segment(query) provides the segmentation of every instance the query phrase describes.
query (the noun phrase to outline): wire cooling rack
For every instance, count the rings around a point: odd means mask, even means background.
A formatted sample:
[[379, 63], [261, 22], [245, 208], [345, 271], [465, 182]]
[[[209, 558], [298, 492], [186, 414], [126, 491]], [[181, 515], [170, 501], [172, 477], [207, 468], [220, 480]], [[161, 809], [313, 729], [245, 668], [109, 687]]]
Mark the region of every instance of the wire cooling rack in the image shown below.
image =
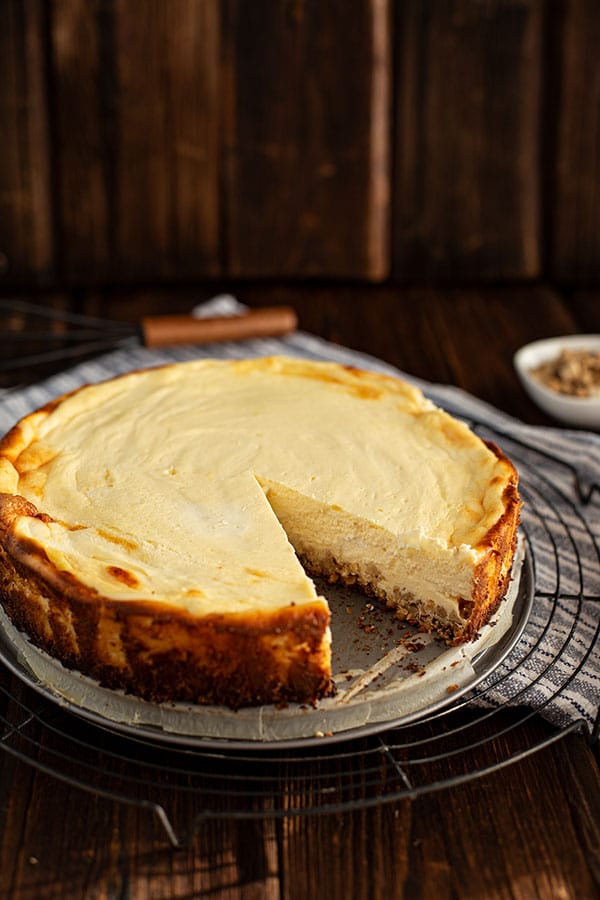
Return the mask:
[[[519, 468], [524, 506], [523, 531], [534, 578], [533, 622], [504, 662], [466, 697], [413, 723], [340, 743], [310, 744], [307, 748], [254, 750], [169, 746], [160, 741], [115, 733], [108, 727], [85, 720], [38, 695], [0, 666], [0, 749], [62, 781], [102, 797], [141, 808], [156, 816], [173, 846], [186, 845], [202, 821], [211, 818], [263, 818], [339, 812], [412, 798], [474, 779], [514, 763], [573, 732], [582, 730], [591, 741], [598, 738], [599, 716], [590, 727], [589, 715], [561, 720], [559, 700], [570, 693], [599, 646], [600, 621], [582, 642], [581, 630], [583, 605], [598, 604], [600, 598], [585, 595], [583, 572], [587, 565], [600, 566], [599, 544], [579, 510], [544, 471], [549, 453], [522, 445], [510, 435], [493, 433], [485, 423], [469, 422], [483, 436], [501, 442]], [[542, 553], [545, 575], [538, 585], [537, 573]], [[583, 502], [595, 503], [593, 488]]]

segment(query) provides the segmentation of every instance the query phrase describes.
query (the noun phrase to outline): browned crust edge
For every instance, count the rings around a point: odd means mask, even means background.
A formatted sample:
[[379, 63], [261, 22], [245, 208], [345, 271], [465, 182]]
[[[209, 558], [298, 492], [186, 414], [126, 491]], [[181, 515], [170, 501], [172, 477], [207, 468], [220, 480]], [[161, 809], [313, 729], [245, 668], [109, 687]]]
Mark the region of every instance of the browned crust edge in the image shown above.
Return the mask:
[[28, 635], [32, 642], [67, 666], [93, 678], [108, 688], [120, 688], [153, 702], [176, 701], [223, 705], [235, 708], [252, 705], [310, 702], [333, 693], [328, 637], [329, 613], [323, 602], [286, 607], [277, 611], [194, 617], [188, 611], [147, 600], [119, 601], [105, 597], [68, 574], [56, 570], [38, 547], [28, 546], [14, 535], [11, 524], [17, 516], [35, 514], [32, 504], [20, 497], [0, 493], [0, 601], [13, 624]]
[[503, 493], [504, 512], [487, 534], [478, 549], [485, 549], [485, 554], [475, 571], [473, 591], [473, 610], [464, 627], [455, 631], [452, 643], [456, 645], [473, 640], [481, 628], [488, 623], [497, 610], [509, 586], [517, 541], [517, 535], [522, 505], [518, 488], [518, 473], [512, 462], [494, 442], [483, 441], [508, 471], [508, 481]]

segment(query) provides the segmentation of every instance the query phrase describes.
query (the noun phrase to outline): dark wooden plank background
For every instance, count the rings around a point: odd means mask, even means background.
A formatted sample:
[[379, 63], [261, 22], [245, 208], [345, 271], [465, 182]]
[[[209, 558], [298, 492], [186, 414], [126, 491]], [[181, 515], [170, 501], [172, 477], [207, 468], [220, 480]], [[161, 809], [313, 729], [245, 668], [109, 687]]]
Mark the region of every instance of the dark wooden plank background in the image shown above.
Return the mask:
[[550, 85], [553, 95], [548, 97], [549, 114], [555, 117], [554, 152], [550, 160], [548, 209], [550, 229], [550, 271], [555, 278], [579, 284], [599, 283], [600, 275], [600, 111], [600, 6], [592, 0], [565, 3], [561, 18], [552, 23], [551, 43], [554, 48], [557, 64], [554, 81]]
[[389, 173], [388, 126], [391, 55], [388, 0], [361, 0], [353, 4], [350, 16], [346, 1], [275, 3], [270, 0], [231, 0], [224, 26], [226, 89], [224, 93], [225, 119], [226, 249], [229, 274], [235, 276], [316, 276], [384, 278], [390, 260], [387, 244]]
[[111, 281], [215, 275], [219, 272], [219, 167], [218, 90], [219, 49], [217, 1], [132, 4], [99, 0], [65, 0], [51, 4], [50, 30], [54, 133], [56, 141], [56, 198], [62, 252], [61, 273], [70, 283], [92, 279]]
[[396, 92], [394, 208], [394, 272], [399, 279], [419, 280], [425, 275], [451, 280], [479, 281], [492, 279], [535, 278], [541, 270], [538, 167], [541, 136], [540, 127], [543, 23], [542, 4], [528, 0], [493, 0], [487, 3], [465, 3], [461, 0], [439, 3], [408, 2], [399, 4], [396, 23]]
[[0, 283], [32, 278], [37, 281], [47, 281], [55, 271], [56, 244], [53, 229], [53, 203], [49, 129], [49, 99], [46, 78], [47, 31], [42, 0], [30, 0], [26, 3], [10, 0], [0, 4]]
[[419, 284], [509, 283], [545, 280], [563, 286], [591, 287], [600, 282], [600, 157], [597, 152], [600, 123], [600, 5], [592, 0], [404, 0], [252, 0], [137, 0], [3, 0], [0, 11], [0, 288], [40, 285], [59, 287], [193, 282], [208, 279], [328, 279]]

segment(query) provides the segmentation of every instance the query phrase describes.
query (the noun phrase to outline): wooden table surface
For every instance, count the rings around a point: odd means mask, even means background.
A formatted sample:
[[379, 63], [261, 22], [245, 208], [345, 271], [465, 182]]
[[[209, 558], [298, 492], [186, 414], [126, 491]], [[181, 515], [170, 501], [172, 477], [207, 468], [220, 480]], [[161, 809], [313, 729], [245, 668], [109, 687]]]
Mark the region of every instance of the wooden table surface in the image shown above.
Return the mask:
[[[39, 898], [235, 898], [418, 898], [590, 898], [600, 896], [600, 777], [597, 752], [582, 733], [560, 734], [536, 715], [519, 726], [519, 739], [524, 750], [556, 735], [557, 740], [512, 764], [475, 779], [415, 796], [358, 809], [272, 817], [266, 812], [257, 818], [200, 816], [193, 839], [183, 849], [173, 849], [159, 820], [147, 807], [116, 802], [64, 782], [8, 752], [0, 752], [0, 897], [20, 900]], [[536, 338], [570, 332], [600, 332], [600, 297], [582, 294], [567, 297], [541, 286], [491, 290], [421, 290], [315, 285], [303, 287], [237, 285], [237, 297], [251, 305], [294, 304], [304, 329], [377, 356], [415, 375], [434, 381], [455, 384], [531, 424], [551, 424], [525, 397], [512, 369], [512, 353], [521, 345]], [[133, 321], [144, 311], [185, 311], [212, 292], [204, 285], [201, 290], [104, 292], [40, 298], [46, 303], [71, 303], [84, 310]], [[485, 744], [485, 723], [480, 724], [482, 747], [472, 751], [474, 768], [503, 758], [518, 711], [505, 710], [506, 733]], [[461, 756], [432, 761], [432, 783], [462, 774]], [[1, 670], [0, 687], [6, 692], [19, 690], [8, 672]], [[0, 717], [11, 704], [0, 692]], [[228, 786], [223, 782], [223, 803], [226, 810]]]

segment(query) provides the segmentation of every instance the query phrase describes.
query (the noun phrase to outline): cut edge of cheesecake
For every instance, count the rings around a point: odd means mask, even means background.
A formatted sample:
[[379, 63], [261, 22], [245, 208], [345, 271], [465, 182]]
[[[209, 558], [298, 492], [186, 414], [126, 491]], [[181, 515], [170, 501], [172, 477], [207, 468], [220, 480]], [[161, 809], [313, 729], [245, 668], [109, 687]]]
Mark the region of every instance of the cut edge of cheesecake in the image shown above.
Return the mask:
[[[521, 504], [518, 488], [518, 476], [511, 462], [493, 442], [484, 441], [508, 474], [503, 496], [504, 512], [477, 547], [448, 549], [432, 540], [426, 550], [403, 543], [403, 536], [391, 534], [375, 524], [347, 513], [341, 508], [333, 509], [267, 479], [259, 479], [271, 506], [308, 573], [351, 586], [356, 586], [394, 611], [397, 618], [418, 626], [422, 631], [435, 633], [450, 645], [458, 645], [474, 639], [498, 608], [508, 588], [516, 546]], [[298, 526], [287, 510], [293, 506], [295, 517], [301, 509], [304, 528]], [[353, 552], [357, 544], [368, 542], [372, 552]], [[448, 592], [449, 584], [457, 587], [454, 595]]]

